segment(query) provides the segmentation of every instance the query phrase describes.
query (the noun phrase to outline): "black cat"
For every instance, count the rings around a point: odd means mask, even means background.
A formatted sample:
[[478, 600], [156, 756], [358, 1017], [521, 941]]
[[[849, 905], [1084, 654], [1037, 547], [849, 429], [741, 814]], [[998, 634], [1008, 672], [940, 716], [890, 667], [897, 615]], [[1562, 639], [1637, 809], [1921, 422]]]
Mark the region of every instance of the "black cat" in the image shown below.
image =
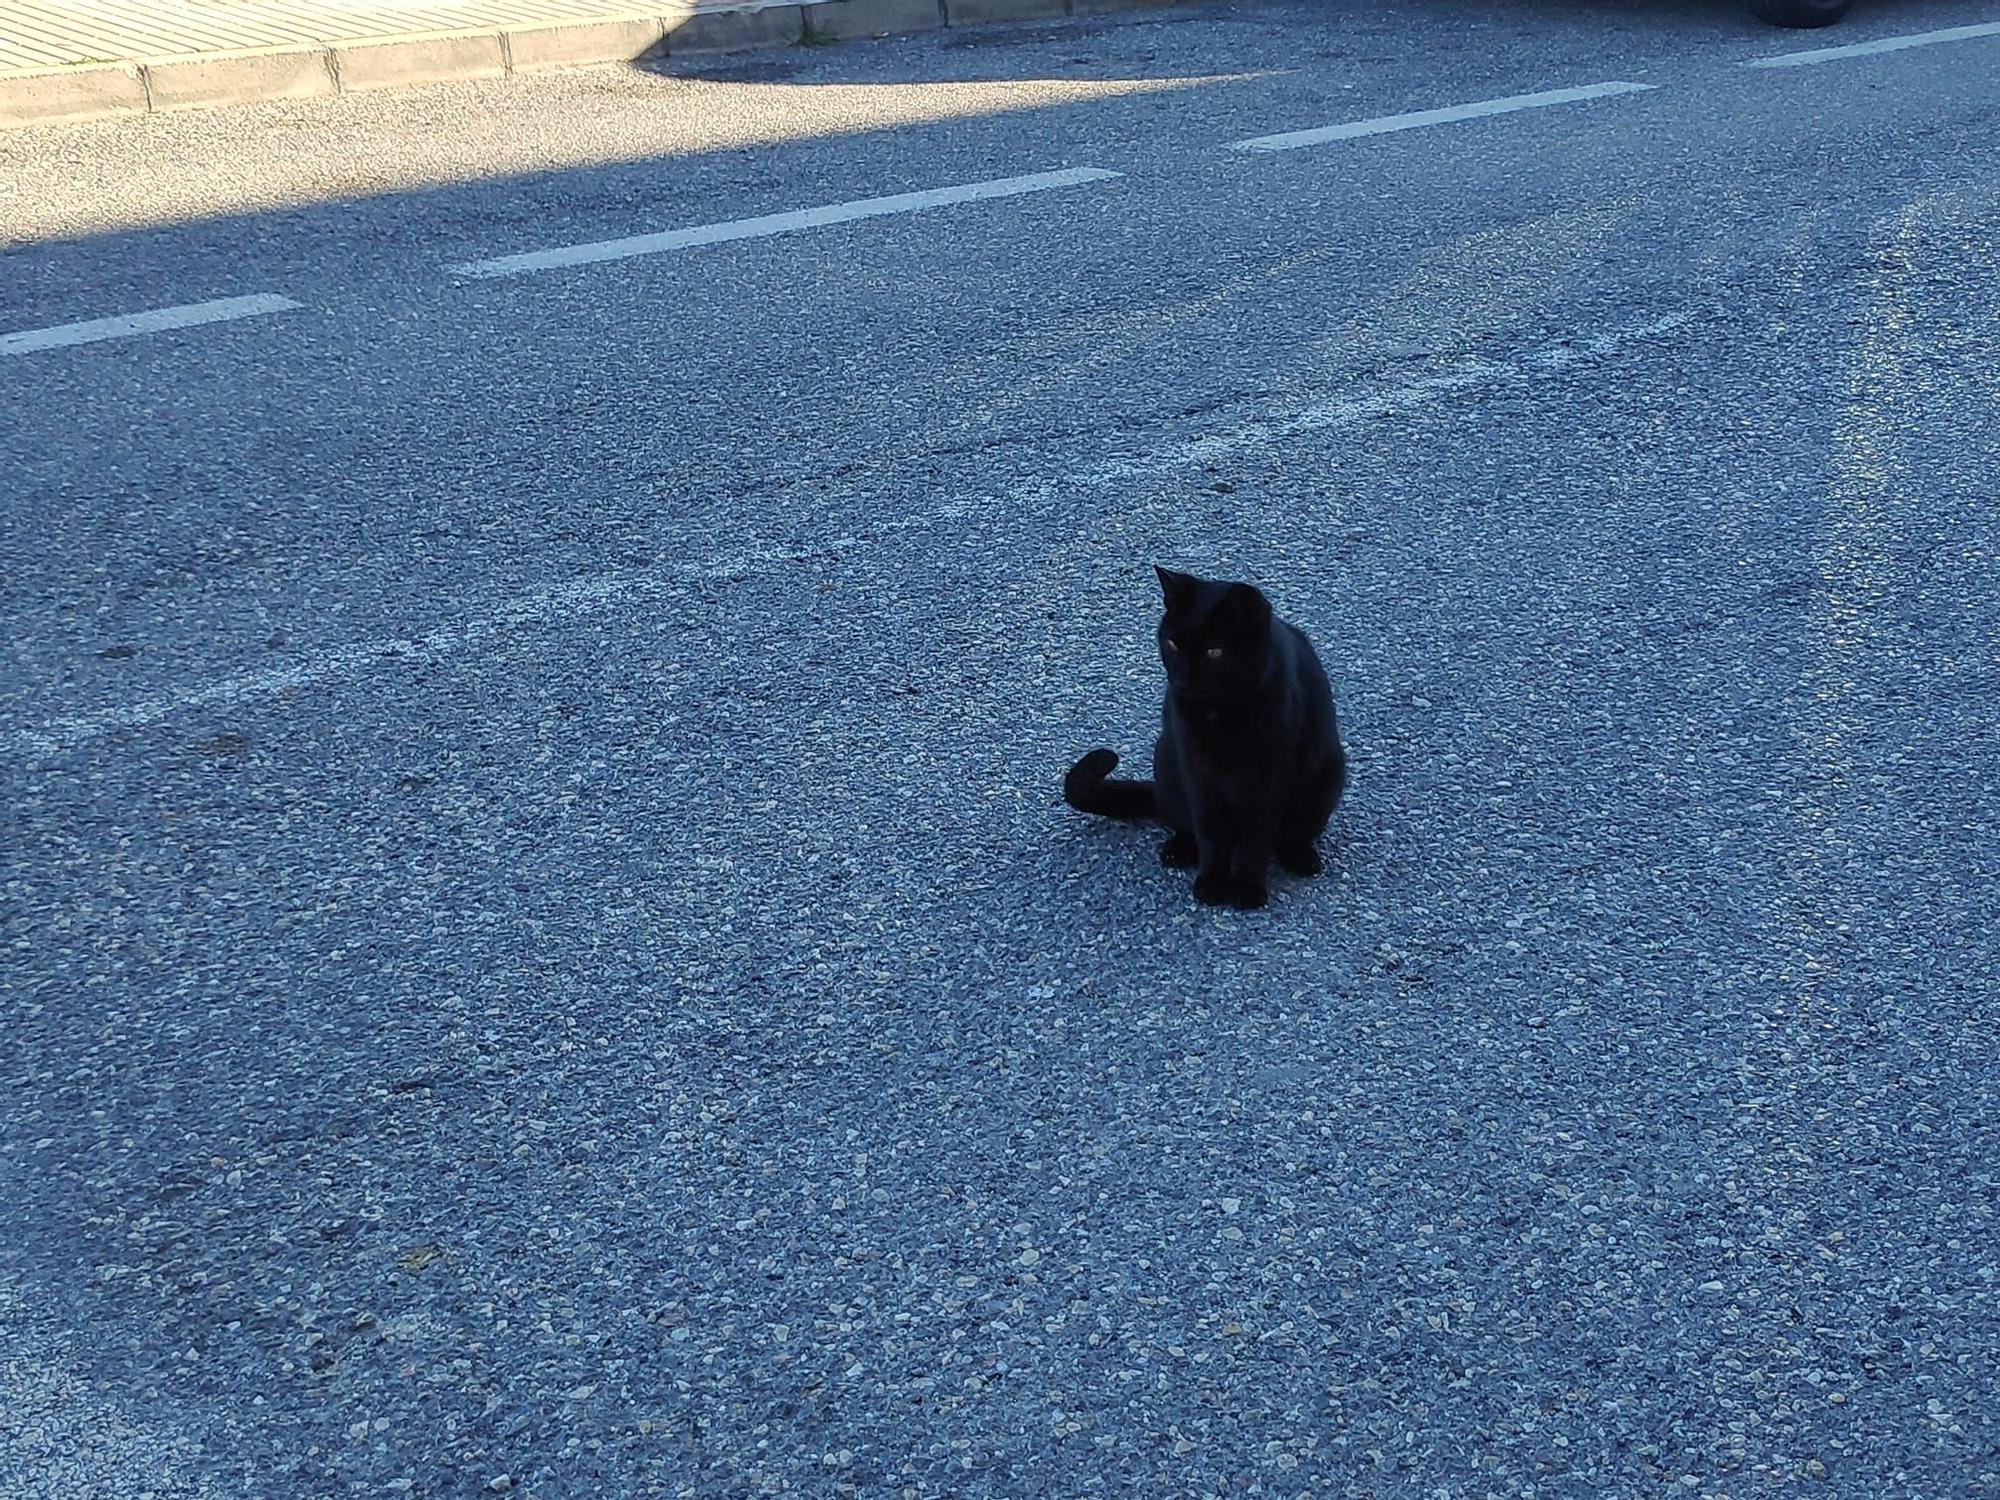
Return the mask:
[[1270, 860], [1296, 875], [1318, 874], [1323, 864], [1314, 846], [1345, 789], [1346, 767], [1331, 690], [1311, 645], [1299, 630], [1275, 617], [1266, 595], [1250, 584], [1213, 581], [1156, 567], [1166, 604], [1157, 637], [1168, 680], [1152, 782], [1108, 780], [1119, 759], [1111, 749], [1093, 749], [1065, 777], [1064, 800], [1080, 811], [1117, 818], [1156, 817], [1173, 831], [1160, 852], [1164, 865], [1197, 869], [1193, 894], [1204, 903], [1253, 908], [1266, 904]]

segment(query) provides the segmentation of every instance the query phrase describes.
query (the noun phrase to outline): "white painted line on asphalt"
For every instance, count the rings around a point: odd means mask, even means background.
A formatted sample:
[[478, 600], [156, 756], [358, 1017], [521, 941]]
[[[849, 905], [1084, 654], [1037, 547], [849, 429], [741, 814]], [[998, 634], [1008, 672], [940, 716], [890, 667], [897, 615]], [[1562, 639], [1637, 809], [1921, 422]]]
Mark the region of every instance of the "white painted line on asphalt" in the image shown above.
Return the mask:
[[1689, 313], [1673, 313], [1646, 322], [1531, 351], [1505, 361], [1468, 358], [1439, 373], [1398, 381], [1364, 394], [1340, 396], [1306, 405], [1270, 419], [1247, 420], [1230, 430], [1159, 447], [1134, 459], [1110, 459], [1083, 473], [1054, 481], [1062, 488], [1126, 487], [1169, 464], [1190, 468], [1212, 463], [1248, 448], [1306, 435], [1351, 427], [1415, 408], [1462, 391], [1505, 385], [1567, 370], [1592, 358], [1609, 358], [1631, 345], [1659, 340], [1692, 321]]
[[215, 300], [0, 335], [0, 356], [16, 355], [228, 321], [299, 308], [302, 304], [282, 296], [263, 294]]
[[1920, 33], [1900, 35], [1871, 41], [1788, 53], [1746, 62], [1741, 66], [1756, 69], [1767, 69], [1811, 65], [1958, 41], [2000, 36], [2000, 21], [1949, 28]]
[[[10, 1276], [0, 1276], [0, 1398], [9, 1419], [0, 1425], [0, 1470], [6, 1494], [81, 1497], [150, 1495], [162, 1500], [219, 1500], [222, 1492], [195, 1471], [203, 1456], [195, 1422], [172, 1415], [170, 1427], [157, 1411], [133, 1407], [110, 1387], [91, 1378], [77, 1345], [83, 1340], [55, 1314], [45, 1288], [29, 1288]], [[92, 1280], [138, 1269], [102, 1263], [92, 1268]]]
[[1519, 95], [1436, 109], [1375, 118], [1230, 142], [1230, 149], [1242, 151], [1280, 152], [1345, 140], [1644, 91], [1649, 91], [1657, 86], [1630, 82], [1614, 81], [1572, 88]]
[[1122, 173], [1096, 168], [1077, 168], [853, 201], [805, 210], [507, 256], [450, 266], [454, 274], [484, 278], [501, 277], [664, 253], [727, 242], [790, 233], [859, 220], [1058, 189], [1122, 177]]
[[330, 681], [353, 681], [388, 663], [440, 661], [527, 628], [592, 616], [621, 607], [641, 608], [677, 596], [690, 585], [733, 581], [856, 549], [902, 531], [926, 527], [963, 512], [962, 502], [878, 524], [870, 538], [841, 535], [804, 547], [752, 548], [713, 554], [681, 564], [590, 575], [510, 600], [459, 625], [442, 627], [419, 636], [379, 638], [331, 648], [295, 663], [247, 672], [96, 713], [65, 718], [0, 736], [0, 754], [53, 755], [109, 734], [141, 728], [189, 710], [236, 708]]
[[[359, 679], [390, 664], [439, 661], [490, 646], [503, 648], [525, 628], [556, 626], [618, 610], [644, 610], [680, 595], [690, 586], [733, 581], [832, 556], [862, 551], [899, 535], [993, 512], [987, 497], [958, 494], [914, 513], [876, 520], [864, 535], [842, 534], [803, 545], [737, 548], [662, 566], [636, 567], [585, 576], [501, 602], [488, 611], [416, 636], [373, 639], [332, 647], [300, 660], [180, 687], [137, 701], [0, 732], [0, 755], [12, 759], [56, 756], [111, 734], [139, 730], [193, 710], [258, 708], [287, 691]], [[1266, 415], [1248, 417], [1223, 431], [1177, 438], [1005, 489], [1000, 502], [1029, 507], [1066, 503], [1083, 490], [1122, 492], [1156, 482], [1164, 470], [1199, 466], [1235, 452], [1324, 431], [1348, 428], [1428, 405], [1460, 392], [1533, 381], [1664, 338], [1691, 321], [1691, 314], [1676, 313], [1496, 360], [1467, 358], [1433, 374], [1380, 383], [1363, 393], [1346, 393]]]

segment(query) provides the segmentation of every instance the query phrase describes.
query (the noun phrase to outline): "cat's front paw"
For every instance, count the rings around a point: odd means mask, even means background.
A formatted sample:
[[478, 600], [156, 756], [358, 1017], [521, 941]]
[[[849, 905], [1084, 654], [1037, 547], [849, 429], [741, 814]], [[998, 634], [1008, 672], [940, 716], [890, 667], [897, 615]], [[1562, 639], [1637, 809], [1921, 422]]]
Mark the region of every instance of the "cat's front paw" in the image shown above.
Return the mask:
[[1268, 901], [1268, 887], [1262, 880], [1255, 882], [1234, 882], [1230, 887], [1228, 899], [1230, 905], [1242, 910], [1251, 910], [1264, 907]]
[[1160, 847], [1159, 856], [1164, 867], [1175, 869], [1193, 868], [1198, 862], [1199, 855], [1196, 841], [1190, 833], [1175, 833]]
[[1245, 910], [1260, 908], [1268, 903], [1268, 891], [1264, 882], [1244, 882], [1213, 874], [1202, 874], [1194, 881], [1193, 891], [1196, 899], [1207, 905], [1222, 905]]
[[1233, 904], [1235, 887], [1225, 876], [1205, 873], [1197, 877], [1193, 885], [1193, 893], [1196, 899], [1206, 905], [1220, 905]]
[[1281, 867], [1291, 874], [1306, 877], [1320, 874], [1324, 867], [1322, 858], [1311, 844], [1288, 849], [1281, 848], [1276, 855]]

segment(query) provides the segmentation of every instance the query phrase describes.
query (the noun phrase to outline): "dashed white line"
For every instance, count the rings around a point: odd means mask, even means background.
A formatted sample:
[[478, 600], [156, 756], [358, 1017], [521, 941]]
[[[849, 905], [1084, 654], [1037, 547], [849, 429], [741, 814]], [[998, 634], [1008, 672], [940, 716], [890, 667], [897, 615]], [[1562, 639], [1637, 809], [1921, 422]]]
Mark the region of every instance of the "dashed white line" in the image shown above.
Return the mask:
[[853, 201], [789, 213], [774, 214], [683, 229], [511, 255], [450, 266], [455, 275], [484, 278], [502, 277], [664, 253], [733, 241], [790, 233], [859, 220], [1058, 189], [1119, 178], [1121, 173], [1097, 168], [1075, 168]]
[[1896, 36], [1865, 42], [1794, 52], [1749, 61], [1741, 65], [1755, 70], [1812, 65], [1945, 43], [1988, 37], [2000, 36], [2000, 22], [1970, 25]]
[[1338, 141], [1456, 122], [1512, 112], [1541, 108], [1651, 90], [1657, 86], [1632, 82], [1615, 81], [1598, 84], [1512, 96], [1454, 106], [1368, 119], [1247, 139], [1230, 143], [1230, 149], [1242, 151], [1281, 152]]
[[280, 295], [258, 294], [176, 306], [0, 335], [0, 356], [22, 355], [58, 348], [174, 330], [295, 309], [302, 304]]

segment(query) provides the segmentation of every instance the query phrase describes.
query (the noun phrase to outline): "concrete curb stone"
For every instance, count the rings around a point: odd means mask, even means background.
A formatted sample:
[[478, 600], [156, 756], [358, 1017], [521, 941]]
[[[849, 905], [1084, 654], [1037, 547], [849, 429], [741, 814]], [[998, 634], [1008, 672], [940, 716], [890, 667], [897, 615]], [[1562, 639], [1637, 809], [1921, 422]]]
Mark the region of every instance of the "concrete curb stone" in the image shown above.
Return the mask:
[[731, 4], [662, 0], [616, 16], [299, 46], [262, 47], [55, 68], [0, 75], [0, 128], [85, 121], [155, 111], [317, 96], [427, 82], [493, 78], [563, 67], [631, 61], [645, 57], [748, 50], [793, 45], [809, 34], [831, 40], [904, 34], [940, 28], [1171, 6], [1187, 0], [808, 0], [744, 0]]
[[943, 28], [947, 22], [940, 0], [828, 0], [803, 6], [805, 23], [816, 36], [834, 40], [842, 40], [910, 33]]
[[666, 42], [669, 55], [693, 52], [733, 51], [787, 45], [798, 41], [804, 32], [803, 7], [795, 3], [714, 10], [693, 8], [665, 17]]
[[946, 0], [949, 22], [953, 25], [963, 25], [1043, 19], [1061, 17], [1070, 13], [1066, 0]]
[[667, 22], [658, 15], [624, 20], [549, 23], [508, 30], [502, 36], [509, 72], [524, 72], [640, 59], [663, 51]]
[[151, 110], [162, 110], [252, 102], [283, 98], [329, 96], [339, 91], [329, 52], [324, 49], [272, 48], [194, 55], [150, 61], [143, 66]]
[[150, 102], [143, 71], [132, 62], [83, 65], [16, 74], [0, 81], [0, 127], [40, 123], [85, 120], [149, 110]]
[[346, 92], [438, 81], [506, 77], [506, 54], [499, 31], [478, 33], [441, 33], [335, 45], [330, 49], [340, 90]]

